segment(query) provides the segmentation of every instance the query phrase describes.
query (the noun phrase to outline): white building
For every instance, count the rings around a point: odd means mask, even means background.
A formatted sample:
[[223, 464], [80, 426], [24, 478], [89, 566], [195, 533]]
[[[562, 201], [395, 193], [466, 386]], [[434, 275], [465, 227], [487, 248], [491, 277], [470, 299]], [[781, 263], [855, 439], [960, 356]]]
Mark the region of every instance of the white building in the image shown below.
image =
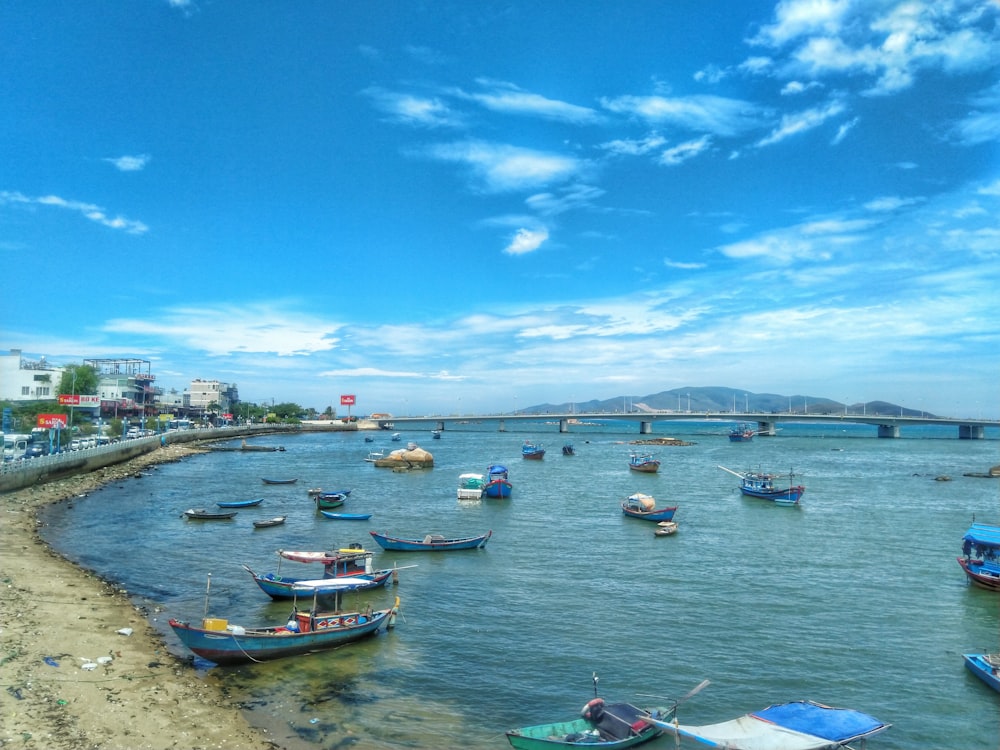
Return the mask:
[[196, 379], [191, 382], [187, 396], [190, 408], [196, 410], [206, 411], [211, 404], [217, 404], [221, 413], [229, 413], [233, 406], [238, 400], [238, 393], [236, 384], [231, 385], [217, 380], [206, 380]]
[[20, 349], [11, 349], [9, 354], [0, 354], [0, 400], [15, 401], [56, 400], [58, 388], [64, 368], [50, 365], [43, 356], [37, 361], [28, 360], [23, 357]]

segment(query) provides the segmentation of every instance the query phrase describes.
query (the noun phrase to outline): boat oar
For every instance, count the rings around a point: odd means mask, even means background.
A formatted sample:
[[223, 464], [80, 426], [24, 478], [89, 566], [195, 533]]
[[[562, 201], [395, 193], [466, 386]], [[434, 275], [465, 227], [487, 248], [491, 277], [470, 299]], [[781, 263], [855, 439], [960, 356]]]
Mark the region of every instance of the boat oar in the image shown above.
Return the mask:
[[[651, 719], [652, 723], [665, 728], [670, 728], [674, 735], [676, 748], [680, 746], [680, 735], [679, 724], [677, 716], [677, 709], [680, 704], [686, 701], [698, 693], [710, 684], [710, 680], [705, 679], [681, 697], [672, 702], [670, 711], [673, 715], [673, 723], [656, 719]], [[645, 694], [639, 694], [645, 697], [661, 697]]]

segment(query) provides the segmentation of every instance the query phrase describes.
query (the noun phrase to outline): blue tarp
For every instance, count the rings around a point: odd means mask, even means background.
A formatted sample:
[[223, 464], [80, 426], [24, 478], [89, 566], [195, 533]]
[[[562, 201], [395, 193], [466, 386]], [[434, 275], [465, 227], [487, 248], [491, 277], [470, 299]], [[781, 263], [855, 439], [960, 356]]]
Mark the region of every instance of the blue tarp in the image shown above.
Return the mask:
[[976, 545], [981, 548], [991, 547], [1000, 549], [1000, 526], [991, 525], [979, 523], [974, 523], [966, 533], [963, 539]]
[[874, 717], [855, 710], [831, 707], [809, 701], [798, 701], [773, 705], [751, 715], [788, 729], [840, 743], [848, 742], [885, 728], [885, 724]]

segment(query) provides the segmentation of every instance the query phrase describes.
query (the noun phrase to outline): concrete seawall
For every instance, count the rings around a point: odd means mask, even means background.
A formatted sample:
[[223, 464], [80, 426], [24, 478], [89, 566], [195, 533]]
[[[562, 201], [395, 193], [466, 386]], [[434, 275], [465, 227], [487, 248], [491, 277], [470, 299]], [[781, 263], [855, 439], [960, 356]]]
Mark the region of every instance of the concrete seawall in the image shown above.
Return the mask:
[[269, 434], [298, 432], [302, 429], [297, 425], [249, 425], [244, 426], [173, 431], [153, 436], [129, 440], [109, 445], [4, 463], [0, 471], [0, 493], [4, 493], [121, 463], [137, 456], [157, 450], [162, 445], [240, 438], [248, 438]]

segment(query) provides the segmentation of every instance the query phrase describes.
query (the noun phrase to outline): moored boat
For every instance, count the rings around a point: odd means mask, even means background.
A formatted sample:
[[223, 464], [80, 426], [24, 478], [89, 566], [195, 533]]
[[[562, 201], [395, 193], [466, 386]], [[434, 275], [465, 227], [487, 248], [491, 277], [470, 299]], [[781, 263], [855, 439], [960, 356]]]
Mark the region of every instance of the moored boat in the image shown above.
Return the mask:
[[755, 431], [750, 423], [743, 422], [736, 425], [730, 430], [729, 439], [732, 442], [751, 442], [755, 434]]
[[570, 456], [575, 455], [575, 450], [573, 444], [566, 444], [562, 446], [562, 454], [566, 456]]
[[678, 506], [665, 507], [657, 509], [655, 500], [652, 496], [642, 493], [634, 493], [621, 503], [622, 512], [627, 516], [655, 522], [672, 521]]
[[525, 440], [521, 448], [523, 458], [531, 460], [540, 460], [544, 458], [545, 450], [541, 444], [532, 443], [531, 441]]
[[369, 532], [375, 541], [385, 550], [398, 551], [441, 551], [462, 550], [484, 548], [492, 535], [492, 529], [486, 533], [478, 536], [459, 538], [447, 538], [439, 534], [429, 534], [422, 538], [400, 538], [387, 535], [374, 531]]
[[869, 737], [888, 729], [891, 725], [856, 710], [832, 707], [810, 701], [794, 701], [769, 706], [762, 710], [746, 714], [735, 719], [708, 725], [681, 725], [676, 719], [664, 721], [654, 717], [651, 721], [679, 739], [688, 738], [707, 746], [736, 750], [834, 750], [859, 740], [864, 744]]
[[357, 590], [363, 590], [385, 586], [388, 582], [393, 573], [392, 569], [373, 570], [372, 572], [346, 576], [326, 575], [320, 579], [282, 576], [276, 573], [259, 574], [244, 563], [243, 568], [249, 573], [262, 591], [275, 600], [294, 598], [297, 592], [296, 587], [313, 584], [333, 579], [349, 580], [355, 582]]
[[1000, 654], [976, 653], [963, 654], [963, 660], [970, 672], [980, 679], [993, 689], [1000, 692]]
[[962, 549], [963, 557], [958, 557], [958, 562], [966, 574], [969, 581], [977, 586], [994, 591], [1000, 591], [1000, 526], [980, 523], [973, 523], [964, 536]]
[[192, 520], [226, 520], [231, 519], [238, 513], [235, 511], [225, 511], [215, 512], [204, 509], [192, 509], [185, 510], [183, 515]]
[[325, 517], [332, 520], [367, 520], [371, 518], [372, 513], [343, 513], [321, 510], [320, 513]]
[[659, 536], [665, 536], [672, 535], [677, 532], [678, 526], [676, 522], [670, 521], [659, 521], [656, 528], [654, 531], [654, 535]]
[[275, 485], [294, 484], [299, 480], [297, 478], [285, 479], [280, 479], [262, 478], [262, 483], [270, 485]]
[[220, 501], [216, 503], [217, 506], [223, 508], [233, 508], [252, 507], [262, 504], [263, 498], [255, 499], [233, 501]]
[[642, 473], [657, 473], [660, 467], [660, 461], [649, 454], [634, 453], [630, 455], [629, 464], [630, 470]]
[[269, 519], [255, 520], [253, 524], [255, 528], [267, 528], [277, 526], [284, 524], [286, 520], [286, 516], [277, 516]]
[[481, 499], [484, 491], [485, 481], [484, 475], [476, 473], [464, 473], [459, 476], [459, 485], [457, 491], [457, 499], [462, 500], [476, 500]]
[[298, 594], [313, 594], [313, 607], [308, 610], [295, 609], [286, 624], [278, 626], [248, 627], [232, 624], [226, 619], [205, 617], [198, 626], [174, 619], [169, 619], [169, 625], [183, 644], [198, 656], [221, 665], [265, 661], [334, 648], [376, 634], [384, 627], [392, 627], [399, 607], [399, 598], [389, 609], [357, 611], [341, 611], [338, 605], [333, 611], [323, 612], [318, 609], [315, 598], [321, 593], [333, 593], [358, 587], [352, 581], [320, 581], [311, 586], [300, 585]]
[[509, 498], [512, 493], [512, 484], [509, 480], [507, 468], [503, 465], [497, 464], [491, 464], [487, 470], [487, 479], [484, 489], [485, 496], [491, 498]]
[[347, 496], [343, 493], [322, 493], [314, 498], [319, 511], [330, 510], [344, 505]]
[[775, 479], [784, 478], [780, 475], [753, 471], [739, 472], [732, 470], [720, 465], [719, 468], [741, 479], [740, 489], [741, 495], [774, 501], [777, 505], [797, 505], [805, 491], [805, 487], [801, 485], [793, 485], [794, 473], [790, 471], [788, 477], [789, 483], [787, 487], [780, 487], [775, 485]]

